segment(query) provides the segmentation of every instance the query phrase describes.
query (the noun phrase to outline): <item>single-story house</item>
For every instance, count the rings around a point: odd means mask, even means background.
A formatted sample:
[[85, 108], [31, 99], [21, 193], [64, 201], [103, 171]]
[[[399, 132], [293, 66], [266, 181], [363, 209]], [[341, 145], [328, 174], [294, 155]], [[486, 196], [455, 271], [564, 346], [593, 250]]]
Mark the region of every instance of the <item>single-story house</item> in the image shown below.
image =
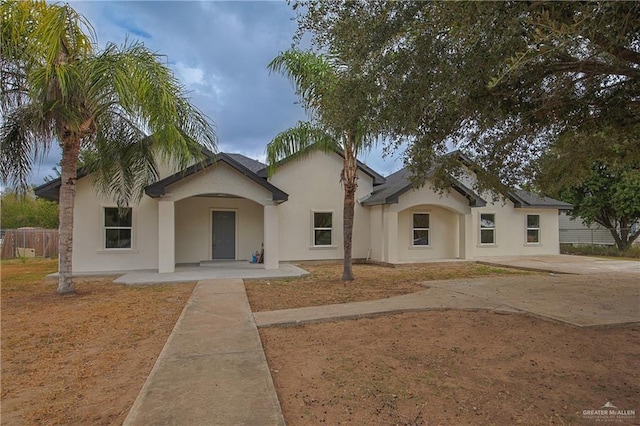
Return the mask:
[[[140, 202], [129, 206], [125, 215], [119, 215], [115, 203], [98, 195], [92, 185], [91, 176], [80, 176], [77, 182], [74, 224], [73, 268], [75, 273], [145, 269], [155, 269], [162, 273], [174, 271], [176, 264], [190, 264], [219, 259], [248, 260], [264, 246], [264, 268], [273, 269], [282, 261], [343, 259], [343, 193], [339, 180], [343, 160], [339, 153], [316, 152], [302, 160], [284, 162], [271, 177], [267, 176], [266, 165], [239, 154], [210, 155], [206, 161], [174, 173], [168, 170], [161, 171], [161, 179], [147, 187]], [[403, 169], [385, 178], [364, 164], [359, 163], [352, 250], [353, 259], [367, 259], [394, 264], [427, 261], [437, 259], [474, 259], [485, 256], [559, 254], [558, 210], [572, 207], [565, 203], [519, 190], [510, 191], [503, 200], [495, 202], [474, 192], [471, 184], [453, 180], [451, 187], [442, 192], [434, 191], [428, 184], [416, 190], [409, 181], [408, 171]], [[52, 200], [58, 199], [60, 179], [43, 184], [35, 190], [37, 195]]]

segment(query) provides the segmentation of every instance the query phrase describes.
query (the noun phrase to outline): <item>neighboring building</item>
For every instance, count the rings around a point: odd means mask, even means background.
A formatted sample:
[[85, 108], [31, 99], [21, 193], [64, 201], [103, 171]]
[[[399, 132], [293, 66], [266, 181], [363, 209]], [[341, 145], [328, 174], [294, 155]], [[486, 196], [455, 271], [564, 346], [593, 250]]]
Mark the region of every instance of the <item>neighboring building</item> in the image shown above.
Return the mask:
[[[597, 223], [594, 223], [589, 226], [585, 225], [583, 219], [579, 217], [573, 218], [568, 212], [564, 211], [559, 215], [560, 239], [560, 243], [566, 244], [585, 245], [608, 245], [615, 246], [616, 242], [609, 230]], [[637, 231], [639, 224], [635, 223], [629, 230], [632, 233]], [[636, 239], [633, 243], [635, 245], [640, 245], [640, 239]]]
[[585, 225], [582, 218], [573, 218], [566, 212], [561, 212], [559, 217], [560, 239], [560, 243], [584, 245], [616, 245], [615, 241], [609, 230], [596, 223], [589, 226]]
[[[77, 183], [75, 211], [73, 263], [74, 272], [119, 271], [139, 269], [156, 269], [160, 272], [173, 272], [175, 265], [222, 259], [248, 259], [264, 245], [265, 269], [277, 268], [280, 261], [339, 259], [343, 258], [343, 193], [339, 180], [343, 160], [339, 154], [316, 152], [302, 160], [284, 162], [271, 178], [267, 178], [266, 165], [241, 155], [221, 153], [205, 162], [174, 174], [163, 172], [161, 180], [147, 187], [141, 201], [129, 207], [125, 216], [119, 215], [115, 203], [100, 197], [93, 188], [90, 176], [81, 176]], [[392, 263], [418, 262], [437, 259], [474, 259], [487, 256], [559, 254], [558, 210], [572, 208], [568, 204], [515, 189], [497, 203], [470, 190], [471, 172], [465, 184], [457, 181], [441, 195], [426, 185], [419, 189], [412, 188], [404, 169], [385, 178], [359, 162], [353, 237], [353, 258]], [[49, 199], [58, 199], [60, 179], [46, 183], [35, 190], [37, 195]]]

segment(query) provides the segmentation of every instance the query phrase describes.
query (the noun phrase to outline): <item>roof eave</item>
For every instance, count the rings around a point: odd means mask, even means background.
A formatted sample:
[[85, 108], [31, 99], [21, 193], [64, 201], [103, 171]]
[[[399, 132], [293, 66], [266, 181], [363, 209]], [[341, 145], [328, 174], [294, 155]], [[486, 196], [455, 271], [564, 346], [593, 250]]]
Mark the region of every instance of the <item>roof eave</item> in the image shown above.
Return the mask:
[[252, 171], [225, 153], [220, 153], [214, 157], [208, 157], [206, 161], [193, 165], [181, 172], [176, 173], [145, 188], [145, 193], [152, 198], [158, 198], [164, 196], [166, 187], [179, 181], [188, 176], [206, 168], [220, 161], [225, 163], [259, 185], [271, 192], [273, 201], [280, 202], [284, 202], [288, 200], [288, 194], [276, 187], [258, 174]]
[[[59, 201], [59, 192], [61, 185], [61, 179], [60, 177], [47, 182], [46, 182], [39, 186], [34, 189], [34, 194], [38, 197], [51, 201]], [[88, 175], [88, 172], [82, 168], [78, 168], [77, 171], [76, 179], [80, 179]]]
[[569, 210], [570, 210], [574, 209], [572, 205], [564, 205], [542, 204], [527, 204], [525, 205], [518, 205], [514, 207], [517, 208], [525, 208], [546, 209]]

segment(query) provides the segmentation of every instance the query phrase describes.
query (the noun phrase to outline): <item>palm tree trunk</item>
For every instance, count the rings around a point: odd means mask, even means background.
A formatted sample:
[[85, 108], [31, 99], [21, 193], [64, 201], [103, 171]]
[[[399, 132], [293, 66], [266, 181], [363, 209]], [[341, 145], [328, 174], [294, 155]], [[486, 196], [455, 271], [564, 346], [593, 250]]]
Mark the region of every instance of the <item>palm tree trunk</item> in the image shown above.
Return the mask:
[[357, 187], [356, 185], [344, 183], [343, 223], [344, 247], [343, 273], [342, 278], [343, 281], [353, 281], [354, 277], [352, 267], [352, 240], [354, 219], [355, 199], [355, 191]]
[[343, 215], [343, 244], [344, 248], [343, 265], [343, 272], [342, 281], [353, 281], [354, 277], [352, 267], [352, 241], [354, 220], [355, 200], [355, 193], [357, 189], [357, 152], [353, 144], [352, 136], [349, 133], [347, 142], [345, 145], [343, 167], [341, 178], [344, 190]]
[[61, 294], [75, 293], [74, 286], [72, 280], [72, 260], [73, 238], [74, 203], [76, 188], [77, 170], [80, 142], [78, 138], [72, 137], [64, 140], [62, 144], [61, 179], [61, 184], [59, 198], [59, 282], [57, 292]]

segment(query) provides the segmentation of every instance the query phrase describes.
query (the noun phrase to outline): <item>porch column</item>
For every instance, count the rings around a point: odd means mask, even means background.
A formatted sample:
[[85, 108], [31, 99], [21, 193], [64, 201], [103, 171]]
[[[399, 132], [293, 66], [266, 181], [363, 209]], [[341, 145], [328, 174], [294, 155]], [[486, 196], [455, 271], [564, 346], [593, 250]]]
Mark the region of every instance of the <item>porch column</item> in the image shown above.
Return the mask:
[[265, 269], [277, 269], [279, 266], [279, 241], [278, 214], [277, 205], [265, 205], [263, 214], [264, 228], [264, 265]]
[[170, 273], [175, 271], [175, 213], [173, 201], [158, 201], [158, 228], [159, 232], [158, 245], [158, 267], [159, 273]]
[[398, 262], [397, 248], [398, 246], [398, 212], [383, 212], [383, 224], [384, 246], [384, 261], [393, 264]]
[[461, 259], [465, 259], [469, 260], [473, 258], [473, 223], [472, 216], [470, 213], [468, 214], [459, 215], [459, 224], [458, 228], [459, 242], [459, 252], [458, 257]]

